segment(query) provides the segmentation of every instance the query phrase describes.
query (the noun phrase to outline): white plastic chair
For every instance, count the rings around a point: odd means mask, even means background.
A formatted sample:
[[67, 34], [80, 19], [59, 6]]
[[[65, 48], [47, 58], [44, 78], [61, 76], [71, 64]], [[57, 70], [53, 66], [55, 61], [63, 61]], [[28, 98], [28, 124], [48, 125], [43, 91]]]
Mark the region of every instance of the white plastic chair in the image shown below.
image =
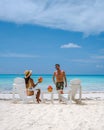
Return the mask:
[[13, 88], [13, 101], [16, 101], [17, 99], [16, 94], [20, 95], [19, 96], [19, 99], [23, 101], [23, 103], [27, 103], [31, 100], [35, 102], [36, 100], [36, 95], [35, 94], [31, 96], [27, 96], [26, 93], [25, 79], [24, 78], [20, 78], [18, 77], [14, 79]]
[[71, 92], [72, 100], [76, 101], [74, 100], [76, 100], [75, 97], [78, 91], [79, 91], [79, 100], [81, 103], [82, 93], [81, 80], [79, 79], [72, 79], [71, 81], [70, 79], [70, 84]]

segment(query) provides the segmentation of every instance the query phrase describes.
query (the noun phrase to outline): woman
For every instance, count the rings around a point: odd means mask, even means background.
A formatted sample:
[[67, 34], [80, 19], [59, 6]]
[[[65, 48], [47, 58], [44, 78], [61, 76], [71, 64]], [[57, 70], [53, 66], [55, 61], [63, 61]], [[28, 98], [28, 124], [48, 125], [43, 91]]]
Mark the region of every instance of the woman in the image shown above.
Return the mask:
[[[27, 96], [31, 96], [34, 95], [34, 91], [36, 91], [32, 89], [35, 88], [36, 86], [39, 82], [36, 83], [36, 85], [31, 77], [32, 73], [32, 71], [31, 70], [27, 70], [23, 73], [25, 74], [25, 78], [26, 90]], [[40, 99], [40, 89], [36, 89], [37, 92], [36, 97], [38, 104], [41, 100]]]

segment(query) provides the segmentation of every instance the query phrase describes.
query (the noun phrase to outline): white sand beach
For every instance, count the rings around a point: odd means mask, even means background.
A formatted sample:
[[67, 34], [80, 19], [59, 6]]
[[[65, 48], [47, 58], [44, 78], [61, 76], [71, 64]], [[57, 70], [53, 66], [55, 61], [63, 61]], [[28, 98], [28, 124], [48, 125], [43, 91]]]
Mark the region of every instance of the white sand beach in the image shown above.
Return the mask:
[[[100, 99], [100, 95], [102, 97], [104, 94], [102, 93], [94, 93], [93, 92], [92, 97], [91, 94], [83, 95], [82, 104], [77, 104], [73, 102], [72, 104], [67, 104], [55, 102], [54, 104], [49, 103], [51, 102], [38, 104], [32, 102], [28, 104], [24, 104], [21, 102], [13, 103], [13, 101], [11, 99], [12, 95], [8, 94], [5, 95], [1, 94], [0, 95], [0, 130], [104, 130], [104, 98], [101, 98]], [[94, 98], [92, 99], [88, 97], [90, 97]], [[98, 97], [99, 95], [99, 98], [97, 98]], [[95, 94], [95, 98], [94, 96]]]

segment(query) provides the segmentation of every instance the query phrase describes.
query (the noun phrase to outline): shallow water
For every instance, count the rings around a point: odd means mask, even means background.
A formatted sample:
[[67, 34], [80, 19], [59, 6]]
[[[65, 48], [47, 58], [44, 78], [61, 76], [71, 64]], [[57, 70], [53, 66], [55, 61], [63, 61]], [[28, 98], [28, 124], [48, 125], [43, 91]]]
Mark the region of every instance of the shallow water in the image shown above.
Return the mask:
[[[94, 91], [92, 92], [100, 91], [104, 91], [104, 75], [67, 75], [68, 87], [64, 89], [69, 89], [70, 80], [74, 79], [75, 78], [79, 79], [81, 80], [82, 90], [85, 91]], [[0, 74], [0, 92], [11, 92], [12, 90], [14, 78], [18, 77], [22, 77], [23, 79], [24, 75], [22, 74]], [[49, 85], [50, 85], [54, 88], [52, 89], [55, 89], [55, 85], [53, 83], [52, 79], [52, 75], [50, 74], [33, 74], [32, 77], [34, 80], [34, 82], [37, 82], [39, 77], [42, 76], [43, 78], [43, 82], [38, 85], [37, 87], [43, 90], [46, 90]]]

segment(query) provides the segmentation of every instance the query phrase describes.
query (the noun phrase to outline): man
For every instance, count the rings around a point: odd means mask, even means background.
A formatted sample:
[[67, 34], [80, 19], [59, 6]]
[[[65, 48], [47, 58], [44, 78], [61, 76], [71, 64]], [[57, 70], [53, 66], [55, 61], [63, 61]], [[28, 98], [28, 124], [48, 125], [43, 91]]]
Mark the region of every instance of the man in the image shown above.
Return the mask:
[[25, 80], [26, 88], [27, 96], [31, 96], [35, 94], [34, 93], [35, 90], [37, 91], [36, 97], [38, 104], [41, 100], [40, 99], [40, 89], [35, 89], [34, 91], [33, 87], [34, 89], [39, 82], [36, 83], [36, 85], [31, 77], [32, 73], [32, 71], [31, 70], [27, 70], [24, 72], [25, 76]]
[[56, 70], [53, 75], [53, 81], [56, 86], [56, 90], [62, 90], [62, 93], [64, 88], [64, 84], [65, 82], [65, 87], [67, 87], [67, 82], [66, 75], [64, 71], [60, 69], [60, 65], [58, 64], [55, 65]]

